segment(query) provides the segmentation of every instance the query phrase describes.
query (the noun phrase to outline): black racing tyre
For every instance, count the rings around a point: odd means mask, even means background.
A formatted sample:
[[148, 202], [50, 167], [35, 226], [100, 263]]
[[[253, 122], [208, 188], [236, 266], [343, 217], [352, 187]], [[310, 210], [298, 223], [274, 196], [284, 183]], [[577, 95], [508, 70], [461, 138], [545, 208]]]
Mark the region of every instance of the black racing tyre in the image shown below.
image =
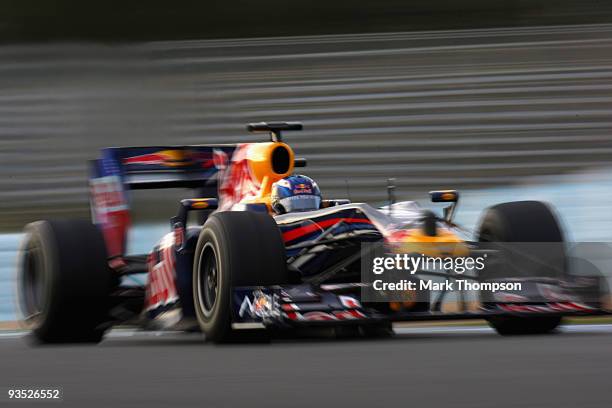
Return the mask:
[[232, 288], [239, 286], [267, 286], [288, 283], [288, 277], [286, 263], [285, 247], [278, 226], [271, 216], [265, 213], [258, 213], [246, 211], [231, 211], [212, 214], [205, 223], [198, 240], [194, 257], [193, 277], [194, 303], [198, 322], [207, 339], [216, 342], [234, 341], [253, 333], [233, 331], [231, 327], [232, 313]]
[[386, 322], [386, 323], [371, 325], [364, 325], [360, 327], [360, 331], [363, 336], [367, 338], [373, 339], [378, 338], [389, 338], [394, 336], [393, 326], [391, 322]]
[[108, 319], [108, 298], [112, 283], [112, 274], [108, 266], [105, 242], [99, 228], [85, 220], [63, 220], [61, 221], [40, 221], [29, 224], [25, 227], [25, 236], [19, 256], [18, 265], [18, 300], [23, 319], [23, 325], [30, 330], [35, 340], [43, 343], [98, 342], [102, 339], [105, 330], [103, 325]]
[[480, 221], [477, 239], [481, 242], [564, 242], [563, 233], [556, 217], [548, 205], [539, 201], [518, 201], [498, 204], [486, 209]]
[[491, 317], [488, 321], [491, 326], [500, 334], [505, 336], [520, 335], [545, 334], [553, 332], [560, 325], [562, 318], [558, 316], [517, 317], [498, 316], [500, 317]]
[[[509, 277], [547, 277], [564, 275], [567, 265], [567, 258], [562, 230], [556, 217], [549, 206], [539, 201], [521, 201], [498, 204], [487, 209], [481, 219], [477, 237], [478, 242], [501, 243], [560, 243], [545, 246], [546, 252], [542, 248], [529, 251], [529, 245], [515, 244], [523, 251], [521, 259], [526, 259], [522, 264], [507, 268], [500, 268], [503, 272], [501, 276], [489, 273], [485, 276], [480, 277], [486, 279], [493, 279]], [[552, 332], [557, 328], [561, 321], [561, 317], [557, 316], [518, 317], [512, 316], [496, 316], [488, 319], [489, 324], [500, 334], [505, 335], [532, 334], [540, 334]]]

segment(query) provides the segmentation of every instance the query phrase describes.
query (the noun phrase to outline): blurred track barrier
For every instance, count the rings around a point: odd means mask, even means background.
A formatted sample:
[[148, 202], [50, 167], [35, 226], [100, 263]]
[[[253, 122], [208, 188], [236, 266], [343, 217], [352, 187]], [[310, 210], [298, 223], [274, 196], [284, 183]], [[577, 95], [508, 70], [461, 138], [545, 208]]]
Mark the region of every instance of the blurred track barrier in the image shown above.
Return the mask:
[[17, 250], [21, 238], [21, 234], [0, 234], [0, 321], [11, 321], [16, 319], [15, 312], [16, 300], [15, 302], [14, 294], [16, 287], [15, 281], [16, 269]]
[[[303, 120], [305, 131], [287, 136], [299, 156], [309, 158], [307, 173], [319, 181], [326, 196], [373, 201], [384, 201], [386, 178], [396, 177], [401, 199], [424, 197], [427, 190], [442, 188], [479, 189], [520, 183], [525, 176], [562, 174], [612, 164], [612, 24], [593, 25], [270, 38], [239, 40], [176, 41], [114, 46], [85, 44], [2, 46], [0, 54], [0, 230], [20, 229], [26, 221], [52, 216], [87, 216], [86, 160], [95, 157], [99, 148], [112, 145], [173, 144], [239, 142], [254, 139], [244, 131], [244, 123], [263, 120]], [[153, 205], [140, 206], [141, 213], [160, 214]], [[159, 198], [173, 207], [176, 202], [174, 198]]]

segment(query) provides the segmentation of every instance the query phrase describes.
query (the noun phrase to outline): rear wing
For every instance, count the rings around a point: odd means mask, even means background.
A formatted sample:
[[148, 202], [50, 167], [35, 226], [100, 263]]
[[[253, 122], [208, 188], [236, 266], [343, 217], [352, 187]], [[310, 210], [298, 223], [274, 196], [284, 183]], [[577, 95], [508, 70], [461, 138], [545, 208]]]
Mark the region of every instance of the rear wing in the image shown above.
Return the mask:
[[125, 253], [127, 231], [130, 224], [128, 191], [136, 189], [189, 188], [198, 189], [197, 196], [217, 197], [217, 173], [229, 163], [237, 145], [199, 145], [197, 146], [163, 146], [108, 148], [102, 150], [100, 158], [90, 162], [89, 171], [91, 209], [93, 222], [101, 228], [105, 238], [109, 257], [119, 256]]
[[118, 176], [126, 189], [194, 188], [202, 187], [207, 181], [215, 181], [217, 172], [221, 165], [229, 160], [237, 145], [209, 145], [207, 146], [161, 146], [139, 147], [111, 148], [103, 149], [101, 158], [92, 162], [91, 178], [110, 176]]

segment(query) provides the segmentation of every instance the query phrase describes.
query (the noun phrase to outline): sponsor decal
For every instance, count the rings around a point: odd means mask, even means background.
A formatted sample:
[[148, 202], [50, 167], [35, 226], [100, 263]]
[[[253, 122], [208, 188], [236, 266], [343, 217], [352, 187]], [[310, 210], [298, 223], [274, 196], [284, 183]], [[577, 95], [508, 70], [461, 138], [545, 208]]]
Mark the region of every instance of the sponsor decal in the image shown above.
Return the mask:
[[248, 316], [255, 319], [268, 319], [278, 317], [281, 315], [278, 306], [278, 296], [275, 294], [269, 295], [260, 290], [257, 290], [252, 293], [252, 300], [248, 295], [244, 297], [238, 312], [239, 316], [242, 317]]
[[228, 155], [223, 150], [219, 149], [213, 149], [213, 162], [215, 167], [220, 171], [226, 169], [227, 166], [229, 161]]
[[296, 321], [329, 321], [348, 320], [363, 319], [367, 317], [365, 314], [358, 310], [337, 310], [332, 312], [314, 311], [303, 313], [292, 311], [285, 314], [288, 319]]
[[361, 319], [366, 318], [366, 315], [356, 308], [361, 308], [360, 302], [354, 298], [349, 296], [339, 296], [340, 300], [343, 306], [350, 310], [318, 311], [300, 312], [300, 306], [294, 303], [287, 303], [279, 304], [279, 296], [276, 294], [267, 294], [260, 290], [254, 290], [251, 295], [244, 296], [237, 314], [242, 318], [248, 317], [258, 320], [275, 320], [279, 319], [283, 316], [290, 320], [299, 321], [332, 321]]
[[120, 177], [115, 175], [90, 179], [90, 194], [92, 206], [92, 215], [94, 223], [100, 226], [103, 233], [109, 257], [113, 257], [122, 255], [124, 251], [125, 238], [130, 222], [129, 210]]
[[309, 312], [302, 314], [302, 316], [304, 320], [313, 321], [324, 321], [337, 320], [337, 319], [333, 314], [325, 312], [319, 311], [311, 311], [313, 312]]
[[564, 302], [560, 303], [547, 303], [543, 305], [533, 305], [511, 304], [502, 304], [498, 305], [499, 308], [507, 312], [524, 313], [568, 313], [587, 312], [591, 312], [595, 309], [587, 305], [575, 302]]
[[157, 152], [130, 157], [123, 159], [123, 165], [154, 165], [172, 167], [176, 167], [189, 166], [195, 164], [188, 152], [181, 150], [163, 150]]
[[292, 190], [293, 194], [312, 194], [312, 189], [310, 185], [303, 183], [299, 183], [294, 186]]
[[[236, 204], [246, 199], [255, 198], [259, 192], [260, 184], [251, 171], [247, 157], [248, 150], [250, 146], [249, 144], [244, 144], [238, 146], [232, 157], [231, 163], [228, 165], [222, 164], [218, 165], [220, 181], [218, 190], [220, 203], [219, 204], [219, 210], [229, 210]], [[219, 153], [215, 152], [215, 165], [223, 159], [219, 157]], [[225, 163], [228, 163], [226, 158]]]
[[128, 209], [128, 207], [124, 195], [122, 184], [119, 176], [107, 176], [103, 177], [90, 179], [91, 195], [95, 212], [96, 220], [102, 223], [105, 222], [107, 214]]
[[184, 242], [185, 230], [184, 225], [180, 222], [176, 222], [173, 226], [174, 240], [174, 244], [176, 248], [180, 248], [183, 246]]
[[356, 299], [352, 297], [343, 295], [339, 295], [338, 297], [342, 305], [350, 309], [361, 309], [362, 307], [359, 301]]
[[156, 251], [152, 252], [149, 256], [149, 268], [148, 281], [146, 287], [146, 291], [145, 310], [150, 311], [162, 306], [166, 306], [174, 303], [178, 301], [178, 295], [175, 283], [175, 262], [173, 248], [172, 246], [166, 246]]
[[134, 165], [143, 166], [183, 167], [189, 167], [197, 165], [203, 168], [213, 167], [214, 161], [214, 155], [211, 159], [211, 154], [207, 152], [202, 152], [189, 150], [175, 149], [167, 149], [145, 154], [124, 158], [121, 162], [126, 166]]
[[282, 304], [281, 307], [282, 310], [287, 312], [296, 310], [300, 310], [299, 306], [293, 303], [284, 303], [286, 304]]
[[[295, 228], [283, 230], [282, 236], [285, 242], [289, 242], [300, 238], [306, 235], [319, 231], [321, 232], [339, 222], [342, 221], [347, 224], [364, 224], [372, 225], [372, 222], [368, 218], [344, 217], [340, 217], [336, 218], [333, 218], [316, 221], [309, 220], [309, 222]], [[376, 227], [372, 226], [373, 230]]]

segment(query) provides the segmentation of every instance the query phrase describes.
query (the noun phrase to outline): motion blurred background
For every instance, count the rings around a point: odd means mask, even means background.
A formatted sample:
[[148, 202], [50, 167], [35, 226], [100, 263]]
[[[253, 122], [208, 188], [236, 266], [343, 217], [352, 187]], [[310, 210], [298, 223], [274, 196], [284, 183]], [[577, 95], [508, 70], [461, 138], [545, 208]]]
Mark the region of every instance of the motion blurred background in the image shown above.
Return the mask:
[[[383, 203], [387, 177], [397, 178], [398, 198], [425, 201], [427, 190], [452, 187], [463, 191], [458, 220], [473, 227], [483, 207], [499, 202], [518, 199], [542, 199], [554, 204], [574, 241], [612, 241], [612, 3], [593, 0], [487, 1], [483, 0], [279, 1], [162, 1], [100, 2], [8, 0], [0, 2], [0, 298], [0, 320], [13, 320], [12, 279], [19, 231], [25, 223], [46, 217], [88, 216], [86, 164], [104, 146], [249, 142], [258, 137], [245, 133], [246, 122], [297, 120], [304, 122], [305, 131], [285, 136], [300, 157], [308, 158], [307, 174], [318, 180], [325, 196]], [[143, 193], [137, 199], [138, 215], [134, 253], [150, 248], [151, 229], [164, 229], [183, 191], [172, 194]]]

